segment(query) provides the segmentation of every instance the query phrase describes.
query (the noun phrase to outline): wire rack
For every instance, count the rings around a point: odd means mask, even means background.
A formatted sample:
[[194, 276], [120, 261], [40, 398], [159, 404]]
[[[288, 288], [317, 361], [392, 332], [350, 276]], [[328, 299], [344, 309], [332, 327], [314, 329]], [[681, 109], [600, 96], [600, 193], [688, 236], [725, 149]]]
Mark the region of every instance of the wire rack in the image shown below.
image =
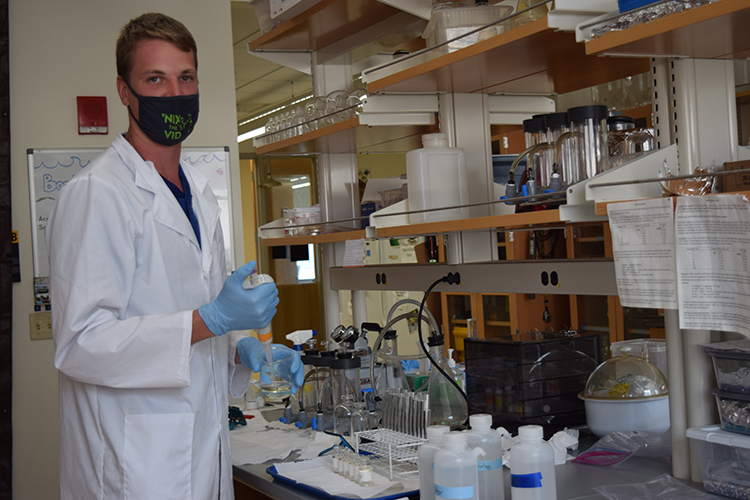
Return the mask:
[[418, 446], [427, 439], [420, 438], [389, 429], [382, 428], [374, 430], [357, 432], [355, 446], [358, 453], [365, 452], [373, 455], [371, 462], [374, 470], [392, 480], [397, 479], [405, 479], [414, 474], [418, 473]]

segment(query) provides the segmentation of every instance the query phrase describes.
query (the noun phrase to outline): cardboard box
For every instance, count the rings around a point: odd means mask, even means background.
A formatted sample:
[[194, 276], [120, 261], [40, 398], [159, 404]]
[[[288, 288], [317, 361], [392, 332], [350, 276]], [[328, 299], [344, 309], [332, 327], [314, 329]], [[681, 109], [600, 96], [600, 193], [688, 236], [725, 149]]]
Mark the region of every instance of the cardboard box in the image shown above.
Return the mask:
[[[750, 172], [743, 172], [745, 173], [731, 174], [718, 176], [718, 180], [719, 192], [727, 192], [750, 191]], [[745, 161], [729, 162], [724, 163], [724, 171], [741, 170], [750, 169], [750, 161], [746, 160]]]

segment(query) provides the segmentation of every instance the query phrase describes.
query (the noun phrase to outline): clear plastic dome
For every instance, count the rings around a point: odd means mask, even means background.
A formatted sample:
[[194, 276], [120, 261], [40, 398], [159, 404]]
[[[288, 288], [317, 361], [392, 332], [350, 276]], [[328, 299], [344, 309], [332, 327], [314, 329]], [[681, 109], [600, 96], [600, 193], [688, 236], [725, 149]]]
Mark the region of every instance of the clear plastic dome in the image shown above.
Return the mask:
[[621, 355], [604, 362], [590, 375], [585, 388], [581, 394], [582, 398], [615, 400], [630, 399], [641, 399], [668, 395], [668, 386], [666, 378], [656, 366], [639, 357], [628, 355], [629, 348], [625, 347], [620, 349]]

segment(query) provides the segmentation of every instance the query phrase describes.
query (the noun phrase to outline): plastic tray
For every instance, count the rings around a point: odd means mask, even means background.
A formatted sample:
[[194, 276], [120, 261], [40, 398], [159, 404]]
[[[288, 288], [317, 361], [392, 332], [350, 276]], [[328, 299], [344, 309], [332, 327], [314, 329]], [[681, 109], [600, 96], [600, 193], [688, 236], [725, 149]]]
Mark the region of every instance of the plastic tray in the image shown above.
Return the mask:
[[[284, 475], [278, 472], [274, 464], [266, 469], [266, 472], [275, 479], [289, 485], [300, 489], [307, 492], [327, 499], [342, 500], [364, 500], [359, 497], [352, 496], [350, 497], [331, 495], [321, 489], [299, 482]], [[365, 500], [387, 500], [405, 497], [410, 497], [418, 494], [419, 490], [414, 490], [410, 491], [405, 491], [391, 495], [371, 498]]]

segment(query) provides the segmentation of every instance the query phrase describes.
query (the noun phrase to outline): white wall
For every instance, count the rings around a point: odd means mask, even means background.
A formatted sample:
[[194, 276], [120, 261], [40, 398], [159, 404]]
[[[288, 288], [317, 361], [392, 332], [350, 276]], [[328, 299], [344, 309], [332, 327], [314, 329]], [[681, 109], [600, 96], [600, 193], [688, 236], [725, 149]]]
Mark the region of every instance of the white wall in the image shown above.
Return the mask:
[[[51, 340], [29, 341], [29, 315], [33, 310], [33, 279], [28, 180], [25, 152], [27, 148], [60, 148], [107, 147], [115, 134], [126, 130], [127, 115], [116, 94], [115, 44], [120, 28], [129, 20], [145, 12], [159, 11], [179, 19], [191, 30], [198, 44], [201, 115], [195, 131], [185, 144], [189, 146], [230, 146], [233, 189], [236, 262], [244, 262], [238, 157], [230, 8], [229, 0], [130, 0], [118, 2], [95, 0], [9, 0], [10, 42], [12, 229], [19, 231], [22, 282], [13, 285], [13, 499], [54, 499], [59, 497], [58, 484], [57, 373], [53, 365], [54, 346]], [[106, 136], [81, 136], [77, 135], [76, 96], [107, 96], [110, 133]]]

